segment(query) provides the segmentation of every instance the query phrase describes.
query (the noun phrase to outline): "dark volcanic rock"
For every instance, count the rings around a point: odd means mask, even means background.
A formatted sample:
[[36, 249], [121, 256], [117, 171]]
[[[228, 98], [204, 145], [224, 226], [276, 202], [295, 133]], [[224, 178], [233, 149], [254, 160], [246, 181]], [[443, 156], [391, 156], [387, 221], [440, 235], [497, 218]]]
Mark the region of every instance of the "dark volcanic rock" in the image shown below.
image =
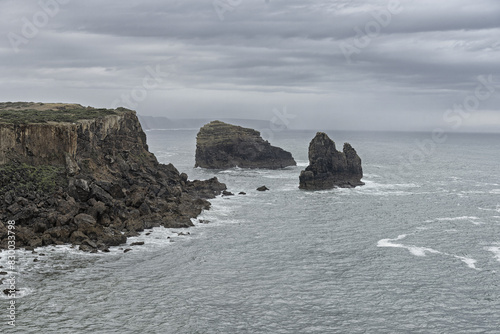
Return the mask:
[[201, 128], [197, 136], [196, 155], [196, 162], [195, 167], [209, 168], [214, 169], [225, 169], [234, 167], [249, 168], [258, 168], [277, 169], [296, 165], [295, 161], [290, 153], [280, 148], [272, 146], [269, 142], [262, 139], [258, 131], [251, 129], [233, 125], [218, 121], [214, 121]]
[[299, 178], [300, 182], [299, 188], [304, 189], [313, 190], [330, 189], [336, 187], [352, 188], [356, 186], [365, 185], [361, 180], [363, 175], [361, 163], [361, 160], [354, 149], [349, 143], [344, 143], [343, 152], [336, 151], [335, 144], [325, 133], [318, 132], [309, 145], [309, 165], [306, 169], [302, 171]]
[[143, 245], [146, 243], [144, 242], [135, 242], [130, 245], [132, 246], [136, 246]]
[[71, 105], [28, 104], [26, 111], [41, 107], [48, 114], [67, 117], [66, 111], [75, 108], [81, 114], [105, 114], [86, 119], [71, 121], [9, 123], [2, 119], [2, 107], [0, 103], [0, 249], [6, 249], [8, 245], [7, 221], [15, 220], [17, 249], [65, 243], [72, 243], [87, 251], [105, 250], [109, 246], [116, 246], [126, 242], [127, 236], [155, 226], [176, 227], [193, 226], [191, 220], [210, 207], [209, 199], [221, 194], [227, 187], [215, 178], [205, 181], [189, 181], [185, 173], [181, 173], [172, 165], [160, 164], [154, 155], [148, 151], [145, 135], [134, 111], [121, 108], [103, 111]]
[[270, 189], [265, 186], [262, 186], [258, 188], [255, 190], [260, 191], [267, 191]]

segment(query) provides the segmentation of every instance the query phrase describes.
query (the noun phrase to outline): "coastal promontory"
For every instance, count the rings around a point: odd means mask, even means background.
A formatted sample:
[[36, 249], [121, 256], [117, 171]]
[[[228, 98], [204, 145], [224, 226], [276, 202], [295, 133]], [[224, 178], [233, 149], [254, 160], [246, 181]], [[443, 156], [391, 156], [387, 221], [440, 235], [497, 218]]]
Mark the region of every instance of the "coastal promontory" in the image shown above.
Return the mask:
[[197, 217], [203, 209], [208, 209], [210, 204], [207, 200], [221, 193], [226, 187], [215, 178], [205, 181], [190, 181], [185, 173], [181, 173], [171, 164], [161, 164], [148, 149], [145, 135], [134, 111], [122, 108], [114, 109], [99, 109], [73, 104], [8, 102], [0, 104], [0, 249], [8, 247], [8, 222], [15, 222], [16, 248], [33, 247], [70, 243], [88, 251], [107, 250], [108, 247], [126, 242], [127, 236], [132, 236], [145, 229], [157, 226], [174, 227], [187, 227], [192, 225], [191, 218]]
[[363, 176], [361, 160], [354, 148], [348, 143], [344, 143], [343, 152], [336, 151], [335, 143], [324, 132], [318, 132], [309, 145], [309, 165], [306, 169], [302, 171], [299, 178], [300, 182], [299, 188], [310, 190], [320, 190], [329, 189], [337, 187], [348, 188], [359, 186], [365, 184], [360, 180]]
[[225, 123], [220, 121], [213, 121], [203, 126], [197, 134], [196, 151], [196, 160], [195, 167], [215, 169], [226, 169], [235, 167], [250, 168], [278, 169], [290, 166], [295, 166], [296, 162], [290, 153], [278, 147], [273, 146], [262, 138], [259, 132], [255, 130]]

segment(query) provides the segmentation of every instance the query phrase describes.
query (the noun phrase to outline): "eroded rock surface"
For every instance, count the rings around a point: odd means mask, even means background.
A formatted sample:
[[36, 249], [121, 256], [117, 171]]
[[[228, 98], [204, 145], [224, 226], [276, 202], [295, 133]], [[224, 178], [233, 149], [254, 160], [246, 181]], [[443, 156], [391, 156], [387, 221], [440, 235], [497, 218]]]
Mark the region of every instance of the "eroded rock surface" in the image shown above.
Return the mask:
[[316, 190], [329, 189], [337, 187], [350, 188], [365, 184], [360, 180], [363, 176], [361, 161], [354, 148], [349, 144], [345, 143], [342, 152], [337, 151], [334, 143], [324, 132], [318, 132], [309, 145], [309, 165], [306, 169], [302, 171], [299, 178], [300, 182], [299, 189]]
[[201, 128], [197, 136], [196, 155], [196, 162], [195, 167], [209, 168], [214, 169], [226, 169], [234, 167], [249, 168], [255, 168], [278, 169], [297, 164], [290, 153], [278, 147], [273, 146], [262, 138], [259, 132], [255, 130], [229, 124], [219, 121], [214, 121], [207, 124]]
[[29, 115], [40, 106], [46, 112], [70, 121], [49, 121], [24, 117], [14, 119], [16, 110], [6, 109], [5, 115], [11, 115], [12, 119], [0, 117], [0, 248], [7, 248], [7, 221], [16, 220], [16, 248], [44, 246], [54, 244], [73, 243], [86, 251], [104, 250], [108, 247], [123, 244], [128, 236], [135, 235], [146, 228], [162, 225], [166, 227], [187, 227], [192, 225], [191, 219], [210, 207], [208, 199], [220, 194], [227, 187], [215, 178], [205, 181], [189, 181], [185, 173], [181, 173], [171, 164], [160, 164], [154, 155], [148, 151], [145, 135], [134, 111], [121, 108], [94, 113], [95, 109], [74, 105], [33, 104], [25, 103], [21, 109]]

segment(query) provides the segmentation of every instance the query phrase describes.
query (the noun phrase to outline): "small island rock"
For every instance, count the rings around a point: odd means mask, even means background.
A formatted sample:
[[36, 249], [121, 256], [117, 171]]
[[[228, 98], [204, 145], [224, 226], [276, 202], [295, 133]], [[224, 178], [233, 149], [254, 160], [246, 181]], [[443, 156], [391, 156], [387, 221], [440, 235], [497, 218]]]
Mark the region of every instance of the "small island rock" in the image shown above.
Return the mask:
[[343, 152], [337, 151], [334, 143], [324, 132], [318, 132], [309, 145], [309, 166], [301, 172], [299, 179], [300, 181], [299, 189], [316, 190], [330, 189], [336, 187], [351, 188], [365, 184], [360, 180], [363, 176], [361, 161], [355, 150], [349, 143], [344, 143]]
[[196, 154], [196, 160], [195, 167], [215, 169], [224, 169], [236, 167], [247, 168], [255, 168], [278, 169], [297, 164], [290, 153], [278, 147], [271, 146], [271, 144], [263, 139], [258, 131], [229, 124], [219, 121], [214, 121], [207, 124], [201, 128], [197, 135]]

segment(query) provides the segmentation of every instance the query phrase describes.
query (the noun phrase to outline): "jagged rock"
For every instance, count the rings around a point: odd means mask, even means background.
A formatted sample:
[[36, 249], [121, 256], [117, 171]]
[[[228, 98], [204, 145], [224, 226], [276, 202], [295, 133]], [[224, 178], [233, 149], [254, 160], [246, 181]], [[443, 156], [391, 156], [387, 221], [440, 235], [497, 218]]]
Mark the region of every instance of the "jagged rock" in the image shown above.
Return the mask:
[[224, 190], [222, 193], [223, 196], [234, 196], [234, 193]]
[[92, 226], [96, 224], [96, 220], [91, 216], [87, 214], [79, 214], [73, 218], [76, 225], [80, 226], [86, 224]]
[[88, 238], [83, 232], [79, 231], [76, 231], [71, 234], [70, 241], [74, 244], [80, 244], [82, 241], [87, 239]]
[[265, 186], [262, 186], [258, 188], [255, 190], [260, 191], [267, 191], [270, 189]]
[[125, 243], [128, 236], [151, 226], [180, 227], [193, 226], [191, 219], [210, 207], [209, 199], [221, 194], [227, 187], [215, 178], [205, 181], [189, 181], [187, 174], [181, 173], [171, 164], [165, 165], [159, 163], [154, 155], [148, 151], [145, 135], [134, 111], [121, 108], [113, 110], [84, 107], [78, 105], [31, 103], [0, 103], [0, 207], [0, 249], [8, 248], [7, 221], [16, 219], [16, 247], [25, 248], [72, 242], [87, 251], [102, 250]]
[[318, 132], [309, 145], [309, 165], [306, 169], [302, 171], [299, 178], [300, 182], [299, 188], [303, 189], [312, 190], [330, 189], [337, 187], [350, 188], [365, 184], [361, 180], [363, 175], [362, 171], [361, 160], [354, 149], [349, 143], [344, 143], [343, 152], [336, 151], [335, 144], [325, 133]]
[[146, 243], [142, 241], [140, 242], [135, 242], [131, 243], [131, 246], [138, 246], [143, 245]]
[[234, 167], [249, 168], [258, 168], [277, 169], [296, 165], [295, 161], [290, 153], [280, 148], [272, 146], [268, 141], [264, 141], [258, 131], [229, 124], [219, 121], [214, 121], [201, 128], [197, 135], [196, 154], [196, 160], [195, 167], [209, 168], [214, 169], [225, 169]]

